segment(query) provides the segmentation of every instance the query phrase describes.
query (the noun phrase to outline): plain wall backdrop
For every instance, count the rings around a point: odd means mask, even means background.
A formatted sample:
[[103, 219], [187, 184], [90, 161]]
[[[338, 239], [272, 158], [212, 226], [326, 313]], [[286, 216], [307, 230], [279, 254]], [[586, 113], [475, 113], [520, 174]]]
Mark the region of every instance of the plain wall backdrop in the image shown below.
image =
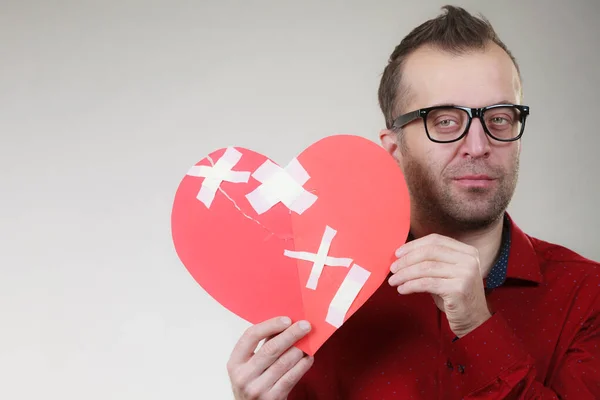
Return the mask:
[[[440, 12], [441, 1], [116, 1], [1, 1], [0, 13], [0, 399], [231, 399], [225, 365], [232, 347], [248, 324], [221, 307], [194, 281], [175, 254], [170, 235], [170, 211], [175, 190], [188, 169], [212, 150], [231, 145], [252, 148], [283, 164], [313, 142], [332, 133], [354, 133], [376, 141], [384, 122], [377, 103], [377, 86], [390, 53], [409, 30]], [[524, 79], [525, 101], [533, 110], [524, 134], [520, 182], [509, 211], [526, 233], [561, 244], [599, 261], [600, 195], [599, 183], [600, 45], [600, 1], [464, 1], [456, 3], [487, 16], [519, 61]]]

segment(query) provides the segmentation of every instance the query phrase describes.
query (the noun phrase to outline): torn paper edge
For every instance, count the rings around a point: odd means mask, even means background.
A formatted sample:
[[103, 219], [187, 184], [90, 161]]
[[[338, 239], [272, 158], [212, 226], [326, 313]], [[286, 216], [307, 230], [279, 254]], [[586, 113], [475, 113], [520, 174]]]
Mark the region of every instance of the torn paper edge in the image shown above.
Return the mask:
[[[292, 238], [286, 238], [273, 232], [257, 220], [244, 212], [239, 206], [234, 199], [230, 196], [220, 187], [218, 189], [231, 203], [238, 211], [242, 216], [252, 221], [268, 232], [270, 235], [275, 236], [283, 240], [289, 240]], [[209, 156], [207, 156], [209, 163], [214, 167], [215, 163], [213, 159]], [[233, 149], [236, 151], [238, 150]]]

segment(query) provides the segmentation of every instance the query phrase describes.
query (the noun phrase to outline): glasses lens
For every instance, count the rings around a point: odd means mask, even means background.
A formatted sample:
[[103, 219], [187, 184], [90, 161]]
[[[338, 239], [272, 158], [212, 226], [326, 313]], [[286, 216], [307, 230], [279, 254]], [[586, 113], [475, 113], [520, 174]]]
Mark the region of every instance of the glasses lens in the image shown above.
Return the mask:
[[468, 123], [468, 113], [463, 110], [449, 107], [447, 108], [441, 108], [430, 111], [427, 116], [426, 123], [427, 130], [431, 138], [438, 141], [451, 141], [456, 139], [461, 136], [464, 132]]
[[515, 138], [520, 134], [522, 125], [521, 120], [521, 113], [519, 109], [512, 107], [496, 107], [485, 111], [484, 118], [486, 126], [491, 135], [501, 140], [506, 140]]

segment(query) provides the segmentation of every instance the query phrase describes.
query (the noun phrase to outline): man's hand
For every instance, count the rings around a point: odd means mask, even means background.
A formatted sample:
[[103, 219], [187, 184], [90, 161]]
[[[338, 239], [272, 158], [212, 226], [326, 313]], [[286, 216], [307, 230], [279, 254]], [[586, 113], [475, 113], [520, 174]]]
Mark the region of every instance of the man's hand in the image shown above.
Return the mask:
[[407, 243], [396, 252], [398, 259], [391, 266], [392, 275], [388, 281], [391, 286], [397, 286], [398, 293], [405, 294], [420, 292], [426, 292], [432, 294], [436, 304], [446, 314], [451, 329], [457, 337], [462, 337], [476, 328], [492, 316], [487, 306], [480, 267], [478, 250], [456, 240], [436, 234], [432, 234]]
[[[237, 343], [231, 354], [227, 367], [235, 398], [239, 400], [283, 400], [312, 365], [313, 357], [304, 356], [304, 353], [293, 345], [310, 331], [310, 324], [304, 320], [290, 326], [291, 322], [289, 318], [285, 317], [266, 321], [248, 328]], [[258, 351], [254, 352], [262, 339], [267, 339]]]

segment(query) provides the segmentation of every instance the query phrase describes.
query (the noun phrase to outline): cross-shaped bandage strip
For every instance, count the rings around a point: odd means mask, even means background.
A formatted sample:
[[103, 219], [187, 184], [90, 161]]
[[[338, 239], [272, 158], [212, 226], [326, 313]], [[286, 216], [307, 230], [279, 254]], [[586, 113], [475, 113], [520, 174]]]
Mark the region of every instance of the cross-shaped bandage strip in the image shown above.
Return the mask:
[[320, 277], [325, 265], [329, 266], [348, 267], [352, 264], [353, 260], [350, 258], [340, 258], [332, 257], [328, 255], [331, 243], [337, 232], [336, 230], [326, 225], [325, 231], [322, 237], [320, 245], [317, 253], [310, 253], [308, 252], [284, 250], [284, 255], [288, 257], [312, 262], [313, 264], [306, 287], [310, 289], [315, 290]]
[[293, 159], [284, 169], [269, 160], [266, 161], [251, 175], [262, 184], [246, 196], [250, 204], [258, 214], [262, 214], [281, 202], [289, 209], [299, 214], [301, 214], [313, 205], [317, 199], [316, 195], [306, 190], [303, 186], [310, 178], [307, 172], [297, 159]]
[[332, 257], [328, 255], [332, 241], [338, 232], [327, 225], [317, 253], [313, 253], [297, 251], [284, 250], [284, 254], [288, 257], [312, 262], [313, 264], [306, 287], [309, 289], [316, 290], [318, 281], [325, 266], [335, 266], [347, 268], [352, 265], [337, 291], [329, 306], [325, 321], [337, 328], [343, 324], [349, 309], [364, 286], [371, 274], [368, 270], [356, 264], [353, 265], [353, 259]]
[[204, 177], [201, 187], [197, 195], [197, 199], [201, 201], [209, 209], [217, 191], [219, 189], [222, 182], [247, 183], [250, 176], [250, 171], [232, 171], [232, 168], [238, 163], [243, 155], [237, 150], [230, 147], [225, 152], [221, 158], [212, 166], [194, 166], [188, 171], [187, 175], [198, 177]]

